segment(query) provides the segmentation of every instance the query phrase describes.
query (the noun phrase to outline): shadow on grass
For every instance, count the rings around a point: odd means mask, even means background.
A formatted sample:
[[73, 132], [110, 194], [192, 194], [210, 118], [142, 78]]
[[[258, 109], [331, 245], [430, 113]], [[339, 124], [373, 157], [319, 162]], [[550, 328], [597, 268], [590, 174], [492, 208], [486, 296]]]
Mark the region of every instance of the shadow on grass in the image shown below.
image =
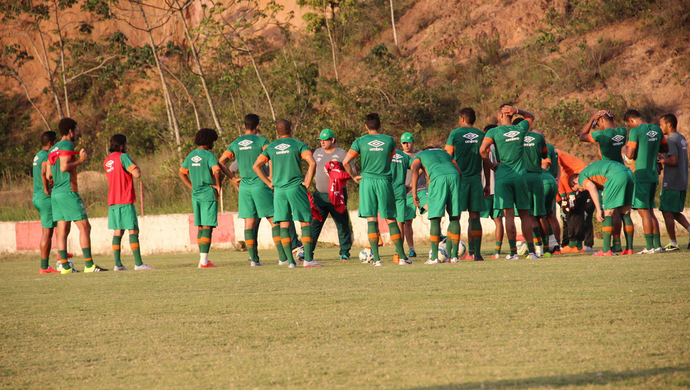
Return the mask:
[[508, 379], [495, 381], [462, 383], [437, 386], [409, 388], [409, 390], [463, 390], [486, 389], [518, 389], [537, 388], [541, 387], [548, 388], [555, 388], [567, 386], [608, 385], [606, 384], [637, 378], [641, 378], [673, 373], [690, 371], [690, 366], [682, 366], [678, 367], [665, 367], [637, 370], [615, 371], [606, 371], [588, 372], [576, 374], [533, 377], [521, 379]]

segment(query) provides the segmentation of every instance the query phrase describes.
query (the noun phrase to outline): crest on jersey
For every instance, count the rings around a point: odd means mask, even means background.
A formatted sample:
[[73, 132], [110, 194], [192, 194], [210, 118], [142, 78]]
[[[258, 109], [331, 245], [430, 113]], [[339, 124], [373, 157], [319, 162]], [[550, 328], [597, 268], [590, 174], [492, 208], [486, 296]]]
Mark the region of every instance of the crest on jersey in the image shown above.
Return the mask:
[[402, 161], [403, 156], [397, 153], [396, 153], [393, 158], [392, 161], [397, 163], [401, 163]]
[[203, 159], [199, 156], [195, 156], [191, 158], [191, 161], [195, 163], [198, 163]]
[[277, 149], [281, 151], [283, 151], [291, 147], [291, 145], [283, 143], [284, 144], [282, 144], [275, 146], [275, 149]]
[[687, 143], [686, 140], [682, 139], [684, 140], [681, 140], [681, 145], [685, 148], [687, 147]]
[[612, 136], [612, 140], [617, 143], [622, 141], [626, 138], [625, 137], [621, 135], [617, 135], [613, 137]]
[[243, 147], [246, 147], [254, 143], [250, 140], [244, 140], [238, 143], [238, 144]]
[[655, 138], [658, 133], [655, 131], [651, 130], [646, 133], [646, 134], [650, 139], [650, 140], [654, 138]]
[[379, 148], [381, 146], [385, 144], [385, 143], [379, 140], [375, 140], [370, 142], [367, 144], [375, 148]]
[[509, 131], [509, 132], [502, 134], [507, 138], [513, 138], [517, 137], [520, 133], [519, 131]]
[[113, 170], [114, 160], [109, 160], [105, 163], [106, 169], [107, 172], [111, 172]]
[[476, 135], [478, 134], [472, 133], [468, 133], [464, 135], [463, 136], [463, 137], [469, 140], [473, 140], [480, 136]]
[[39, 158], [38, 156], [35, 156], [33, 160], [35, 162], [37, 162]]
[[525, 144], [526, 143], [530, 143], [535, 140], [535, 138], [530, 136], [526, 136], [524, 139]]

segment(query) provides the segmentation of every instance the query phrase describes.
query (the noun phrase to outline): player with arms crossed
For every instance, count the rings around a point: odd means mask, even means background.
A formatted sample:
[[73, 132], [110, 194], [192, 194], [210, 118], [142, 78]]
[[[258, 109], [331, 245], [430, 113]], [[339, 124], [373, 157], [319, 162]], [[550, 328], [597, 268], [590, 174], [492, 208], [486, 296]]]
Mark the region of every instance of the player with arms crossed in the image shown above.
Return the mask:
[[[401, 261], [407, 262], [408, 259], [404, 251], [401, 233], [395, 219], [396, 214], [395, 201], [391, 173], [391, 160], [395, 153], [395, 141], [393, 137], [380, 133], [380, 119], [378, 113], [367, 114], [365, 121], [365, 128], [368, 134], [356, 139], [343, 162], [345, 169], [353, 176], [353, 180], [360, 185], [359, 193], [360, 199], [359, 216], [367, 219], [368, 233], [368, 238], [374, 257], [374, 266], [382, 266], [379, 255], [378, 244], [379, 236], [377, 218], [377, 213], [387, 221], [391, 237]], [[350, 162], [361, 154], [361, 176], [355, 176], [350, 167]]]
[[194, 141], [198, 148], [191, 152], [185, 159], [179, 171], [179, 176], [185, 186], [192, 190], [192, 201], [194, 217], [194, 225], [198, 227], [197, 237], [200, 255], [199, 268], [217, 268], [208, 258], [211, 245], [213, 228], [217, 226], [218, 202], [217, 202], [220, 191], [221, 179], [221, 172], [216, 157], [211, 151], [218, 136], [214, 129], [203, 128], [196, 133]]
[[[318, 267], [322, 265], [312, 259], [313, 247], [311, 224], [312, 213], [307, 189], [314, 176], [316, 165], [311, 152], [306, 144], [292, 137], [291, 122], [283, 119], [277, 122], [276, 126], [277, 140], [270, 144], [257, 158], [253, 165], [253, 169], [259, 179], [265, 183], [269, 188], [274, 189], [274, 222], [279, 223], [280, 227], [282, 248], [289, 263], [289, 268], [296, 268], [296, 263], [291, 252], [291, 238], [289, 232], [289, 225], [291, 220], [300, 222], [302, 229], [302, 239], [305, 255], [304, 267]], [[261, 168], [270, 161], [272, 162], [272, 181], [267, 177]], [[306, 176], [302, 176], [300, 164], [303, 159], [309, 165]]]
[[33, 204], [36, 209], [40, 213], [41, 217], [42, 235], [40, 243], [40, 251], [41, 259], [39, 273], [61, 273], [49, 266], [49, 260], [53, 234], [56, 223], [53, 219], [51, 200], [51, 187], [46, 173], [49, 168], [48, 157], [49, 151], [56, 142], [57, 136], [55, 132], [51, 131], [47, 131], [42, 134], [40, 139], [42, 148], [34, 157], [32, 170], [33, 176]]

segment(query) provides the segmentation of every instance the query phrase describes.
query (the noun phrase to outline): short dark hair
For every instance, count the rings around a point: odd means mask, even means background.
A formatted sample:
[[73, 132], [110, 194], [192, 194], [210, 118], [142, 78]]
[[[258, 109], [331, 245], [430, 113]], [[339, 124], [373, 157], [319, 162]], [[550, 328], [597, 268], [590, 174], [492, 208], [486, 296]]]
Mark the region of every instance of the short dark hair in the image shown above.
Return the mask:
[[58, 129], [61, 135], [65, 136], [68, 135], [70, 130], [74, 131], [76, 129], [77, 123], [76, 121], [70, 118], [66, 117], [66, 118], [61, 119], [58, 125]]
[[464, 119], [466, 123], [472, 125], [475, 123], [476, 119], [476, 115], [475, 111], [471, 108], [469, 107], [465, 107], [467, 108], [462, 108], [459, 113], [459, 117]]
[[486, 132], [491, 129], [494, 128], [498, 127], [497, 125], [493, 124], [489, 124], [484, 127], [483, 131]]
[[291, 131], [291, 122], [285, 119], [282, 119], [277, 122], [276, 126], [276, 130], [277, 134], [282, 135], [289, 135]]
[[376, 113], [371, 113], [365, 116], [365, 123], [366, 127], [370, 130], [378, 130], [380, 127], [381, 122], [380, 121], [379, 115]]
[[119, 152], [124, 152], [125, 147], [127, 142], [127, 138], [125, 135], [121, 134], [116, 134], [111, 137], [109, 141], [110, 145], [109, 150], [110, 153]]
[[57, 139], [57, 134], [53, 131], [47, 131], [41, 134], [40, 141], [42, 146], [46, 146], [48, 145]]
[[516, 118], [514, 119], [513, 120], [511, 124], [513, 125], [516, 125], [525, 120], [523, 119], [525, 118]]
[[625, 112], [623, 120], [626, 122], [632, 119], [642, 118], [641, 114], [636, 110], [629, 110]]
[[677, 129], [677, 119], [675, 115], [670, 113], [662, 116], [663, 117], [659, 118], [667, 123], [675, 130]]
[[569, 177], [568, 182], [571, 188], [574, 187], [575, 183], [577, 182], [579, 178], [579, 174], [578, 173], [574, 173], [576, 174], [573, 174]]
[[196, 145], [201, 146], [207, 146], [211, 145], [218, 139], [218, 135], [216, 131], [212, 129], [208, 128], [202, 128], [196, 133], [194, 141]]
[[255, 114], [249, 114], [244, 117], [244, 125], [245, 129], [250, 130], [254, 130], [258, 127], [260, 120], [259, 116]]

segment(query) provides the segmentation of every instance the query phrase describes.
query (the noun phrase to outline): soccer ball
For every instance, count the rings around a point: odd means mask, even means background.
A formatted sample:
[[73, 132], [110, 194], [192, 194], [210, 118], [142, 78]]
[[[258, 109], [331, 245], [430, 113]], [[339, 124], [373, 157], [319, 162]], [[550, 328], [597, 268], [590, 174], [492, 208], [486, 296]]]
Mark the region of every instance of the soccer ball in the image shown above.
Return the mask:
[[519, 255], [523, 255], [527, 254], [528, 250], [528, 247], [526, 242], [524, 241], [516, 241], [517, 251]]
[[[58, 271], [62, 271], [63, 269], [62, 263], [59, 259], [56, 264], [56, 268], [54, 268]], [[68, 262], [70, 266], [70, 268], [74, 269], [74, 265], [71, 259], [69, 259]]]
[[467, 245], [462, 241], [460, 241], [459, 244], [458, 253], [458, 257], [459, 259], [464, 257], [467, 252]]
[[305, 252], [303, 247], [299, 249], [296, 256], [299, 261], [303, 261], [305, 258]]
[[369, 248], [365, 248], [360, 252], [359, 257], [361, 263], [373, 263], [374, 259], [373, 253], [371, 249]]
[[[448, 261], [448, 253], [446, 247], [446, 241], [448, 241], [444, 238], [439, 244], [438, 251], [438, 258], [439, 262], [444, 263], [447, 259]], [[429, 259], [431, 260], [432, 252], [430, 249], [429, 254]]]

